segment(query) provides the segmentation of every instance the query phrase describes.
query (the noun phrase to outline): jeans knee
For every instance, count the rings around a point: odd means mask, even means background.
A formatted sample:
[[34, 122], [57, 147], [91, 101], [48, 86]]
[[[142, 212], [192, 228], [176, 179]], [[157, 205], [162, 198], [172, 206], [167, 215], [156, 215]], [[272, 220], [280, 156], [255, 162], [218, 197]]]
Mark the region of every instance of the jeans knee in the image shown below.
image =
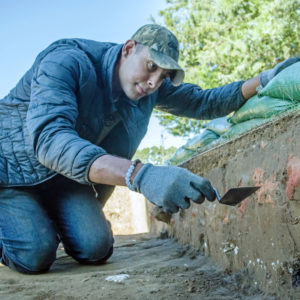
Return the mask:
[[55, 260], [56, 256], [56, 252], [58, 243], [52, 243], [42, 242], [42, 243], [34, 245], [25, 249], [20, 249], [11, 251], [3, 249], [2, 258], [3, 263], [8, 266], [8, 267], [21, 273], [30, 274], [37, 274], [44, 273], [48, 271]]
[[80, 263], [85, 264], [99, 264], [104, 262], [112, 255], [113, 251], [113, 243], [114, 241], [112, 236], [108, 236], [105, 238], [100, 239], [102, 240], [93, 240], [80, 245], [80, 247], [76, 252], [72, 251], [73, 252], [69, 253], [72, 257]]

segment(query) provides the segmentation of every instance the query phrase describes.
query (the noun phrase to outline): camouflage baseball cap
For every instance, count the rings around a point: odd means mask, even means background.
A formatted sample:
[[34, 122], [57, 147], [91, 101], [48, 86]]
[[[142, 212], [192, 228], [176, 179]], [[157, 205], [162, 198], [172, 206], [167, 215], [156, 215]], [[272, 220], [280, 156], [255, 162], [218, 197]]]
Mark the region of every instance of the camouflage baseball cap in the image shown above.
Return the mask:
[[138, 43], [148, 47], [149, 49], [151, 59], [160, 67], [164, 69], [171, 70], [175, 70], [174, 75], [171, 76], [171, 81], [174, 86], [178, 86], [182, 83], [184, 76], [184, 72], [182, 68], [178, 65], [179, 49], [179, 44], [177, 39], [173, 33], [166, 28], [162, 26], [155, 24], [147, 24], [138, 29], [136, 33], [131, 38]]

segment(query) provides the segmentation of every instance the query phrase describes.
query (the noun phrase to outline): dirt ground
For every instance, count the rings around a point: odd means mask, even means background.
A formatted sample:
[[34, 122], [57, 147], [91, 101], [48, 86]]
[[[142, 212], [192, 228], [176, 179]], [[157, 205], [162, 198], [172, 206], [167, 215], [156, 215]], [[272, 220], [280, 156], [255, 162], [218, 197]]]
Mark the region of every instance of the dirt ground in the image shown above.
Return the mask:
[[[175, 240], [162, 236], [158, 238], [147, 234], [116, 236], [115, 250], [113, 255], [106, 264], [99, 266], [83, 266], [78, 264], [72, 259], [60, 248], [57, 254], [57, 259], [49, 273], [41, 275], [24, 275], [14, 272], [3, 266], [0, 267], [0, 299], [32, 299], [36, 300], [49, 299], [60, 299], [64, 300], [79, 299], [216, 299], [273, 299], [263, 294], [259, 289], [246, 271], [241, 271], [237, 273], [230, 273], [215, 264], [211, 259], [188, 247], [179, 245]], [[127, 278], [121, 282], [107, 281], [108, 277], [125, 273]]]

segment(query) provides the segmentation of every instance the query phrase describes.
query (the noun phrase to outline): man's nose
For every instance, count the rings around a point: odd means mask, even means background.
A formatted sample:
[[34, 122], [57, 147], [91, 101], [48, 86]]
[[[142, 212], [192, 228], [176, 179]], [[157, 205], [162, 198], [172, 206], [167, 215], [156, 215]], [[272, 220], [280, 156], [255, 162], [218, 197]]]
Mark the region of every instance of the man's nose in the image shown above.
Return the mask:
[[155, 89], [155, 88], [159, 87], [162, 81], [161, 74], [158, 72], [156, 72], [152, 74], [151, 75], [148, 80], [148, 85], [151, 89]]

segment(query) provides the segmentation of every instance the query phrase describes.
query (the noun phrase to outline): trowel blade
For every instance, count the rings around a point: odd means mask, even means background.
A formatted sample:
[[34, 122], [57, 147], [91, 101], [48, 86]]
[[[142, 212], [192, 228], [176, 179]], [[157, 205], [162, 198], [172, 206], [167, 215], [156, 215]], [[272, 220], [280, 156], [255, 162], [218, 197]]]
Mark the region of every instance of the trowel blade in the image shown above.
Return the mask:
[[241, 187], [233, 188], [229, 189], [219, 201], [221, 203], [226, 205], [230, 205], [235, 206], [260, 188], [261, 187], [254, 186], [256, 187]]

